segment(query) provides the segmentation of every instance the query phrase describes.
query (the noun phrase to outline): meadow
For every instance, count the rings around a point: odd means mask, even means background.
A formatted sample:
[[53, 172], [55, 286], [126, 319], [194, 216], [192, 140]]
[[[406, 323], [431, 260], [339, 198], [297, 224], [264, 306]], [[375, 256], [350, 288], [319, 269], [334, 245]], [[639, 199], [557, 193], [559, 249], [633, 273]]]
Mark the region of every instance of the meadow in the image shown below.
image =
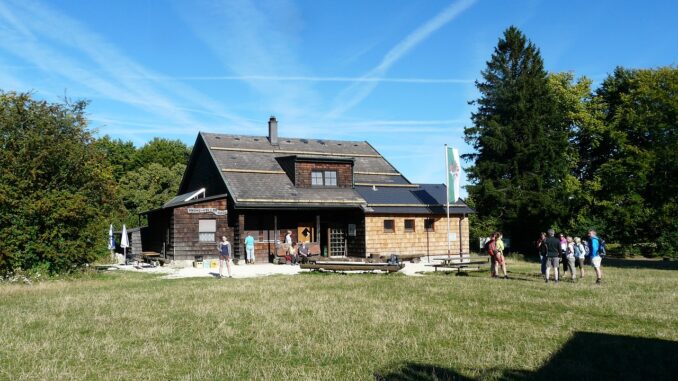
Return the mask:
[[45, 281], [31, 285], [0, 284], [0, 379], [23, 380], [246, 380], [356, 380], [631, 379], [673, 379], [678, 369], [678, 270], [644, 265], [606, 266], [604, 284], [595, 286], [592, 270], [578, 283], [544, 284], [534, 263], [510, 261], [511, 280], [490, 279], [486, 271], [462, 276], [438, 273], [419, 277], [377, 274], [308, 274], [250, 279], [162, 279], [158, 276], [125, 272], [108, 272], [74, 280]]

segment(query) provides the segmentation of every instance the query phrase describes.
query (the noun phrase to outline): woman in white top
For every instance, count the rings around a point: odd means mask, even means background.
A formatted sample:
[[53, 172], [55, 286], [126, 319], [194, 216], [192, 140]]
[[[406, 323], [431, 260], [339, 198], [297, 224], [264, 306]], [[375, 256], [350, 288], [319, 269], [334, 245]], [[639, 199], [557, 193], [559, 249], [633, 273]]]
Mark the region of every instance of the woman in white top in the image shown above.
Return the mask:
[[575, 244], [573, 238], [569, 236], [565, 239], [567, 239], [566, 254], [566, 259], [568, 263], [569, 271], [571, 272], [572, 280], [576, 280], [575, 261], [574, 250]]
[[575, 237], [574, 240], [574, 249], [573, 249], [576, 262], [580, 269], [580, 277], [583, 278], [584, 276], [584, 265], [586, 253], [586, 248], [582, 242], [580, 237]]

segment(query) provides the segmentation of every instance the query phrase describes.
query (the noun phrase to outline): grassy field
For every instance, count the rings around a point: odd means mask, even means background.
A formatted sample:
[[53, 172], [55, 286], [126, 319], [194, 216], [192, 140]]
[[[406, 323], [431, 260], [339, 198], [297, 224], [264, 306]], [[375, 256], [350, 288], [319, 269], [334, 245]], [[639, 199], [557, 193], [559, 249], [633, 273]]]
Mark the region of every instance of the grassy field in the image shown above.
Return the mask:
[[678, 270], [606, 266], [604, 284], [596, 287], [592, 274], [577, 283], [543, 284], [536, 263], [509, 262], [512, 280], [491, 280], [486, 272], [461, 276], [436, 274], [428, 276], [312, 274], [251, 279], [190, 279], [164, 280], [152, 275], [114, 272], [74, 281], [49, 281], [29, 286], [0, 284], [0, 379], [27, 380], [117, 379], [140, 380], [220, 380], [224, 379], [301, 380], [340, 379], [344, 380], [531, 379], [674, 379], [678, 370]]

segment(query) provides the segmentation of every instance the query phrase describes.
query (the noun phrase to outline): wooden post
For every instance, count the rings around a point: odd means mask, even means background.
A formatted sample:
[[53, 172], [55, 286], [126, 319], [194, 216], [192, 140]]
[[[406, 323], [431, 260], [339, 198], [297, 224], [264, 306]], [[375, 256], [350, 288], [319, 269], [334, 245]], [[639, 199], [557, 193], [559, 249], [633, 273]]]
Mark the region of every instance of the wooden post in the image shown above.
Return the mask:
[[463, 260], [463, 244], [462, 227], [463, 219], [465, 216], [465, 214], [462, 214], [459, 218], [459, 243], [460, 247], [459, 250], [460, 260], [460, 264]]
[[274, 242], [273, 241], [274, 247], [274, 258], [276, 258], [278, 254], [278, 240], [279, 236], [277, 224], [277, 215], [274, 215], [274, 238], [273, 236]]
[[319, 245], [320, 243], [320, 215], [316, 215], [316, 227], [315, 231], [316, 235], [315, 240]]

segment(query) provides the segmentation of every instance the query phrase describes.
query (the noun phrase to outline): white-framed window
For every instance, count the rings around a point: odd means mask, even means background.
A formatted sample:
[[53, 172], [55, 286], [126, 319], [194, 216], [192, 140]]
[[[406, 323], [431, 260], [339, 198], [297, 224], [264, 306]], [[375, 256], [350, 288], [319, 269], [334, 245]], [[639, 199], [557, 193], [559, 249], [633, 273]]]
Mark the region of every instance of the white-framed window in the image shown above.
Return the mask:
[[318, 186], [337, 187], [337, 171], [311, 171], [311, 186]]
[[312, 177], [312, 185], [315, 186], [322, 186], [324, 185], [323, 176], [323, 172], [317, 171], [312, 171], [311, 175]]
[[324, 175], [325, 186], [337, 186], [337, 172], [335, 171], [326, 171], [325, 170]]
[[198, 236], [200, 242], [216, 242], [216, 219], [200, 219], [199, 222], [199, 238]]

